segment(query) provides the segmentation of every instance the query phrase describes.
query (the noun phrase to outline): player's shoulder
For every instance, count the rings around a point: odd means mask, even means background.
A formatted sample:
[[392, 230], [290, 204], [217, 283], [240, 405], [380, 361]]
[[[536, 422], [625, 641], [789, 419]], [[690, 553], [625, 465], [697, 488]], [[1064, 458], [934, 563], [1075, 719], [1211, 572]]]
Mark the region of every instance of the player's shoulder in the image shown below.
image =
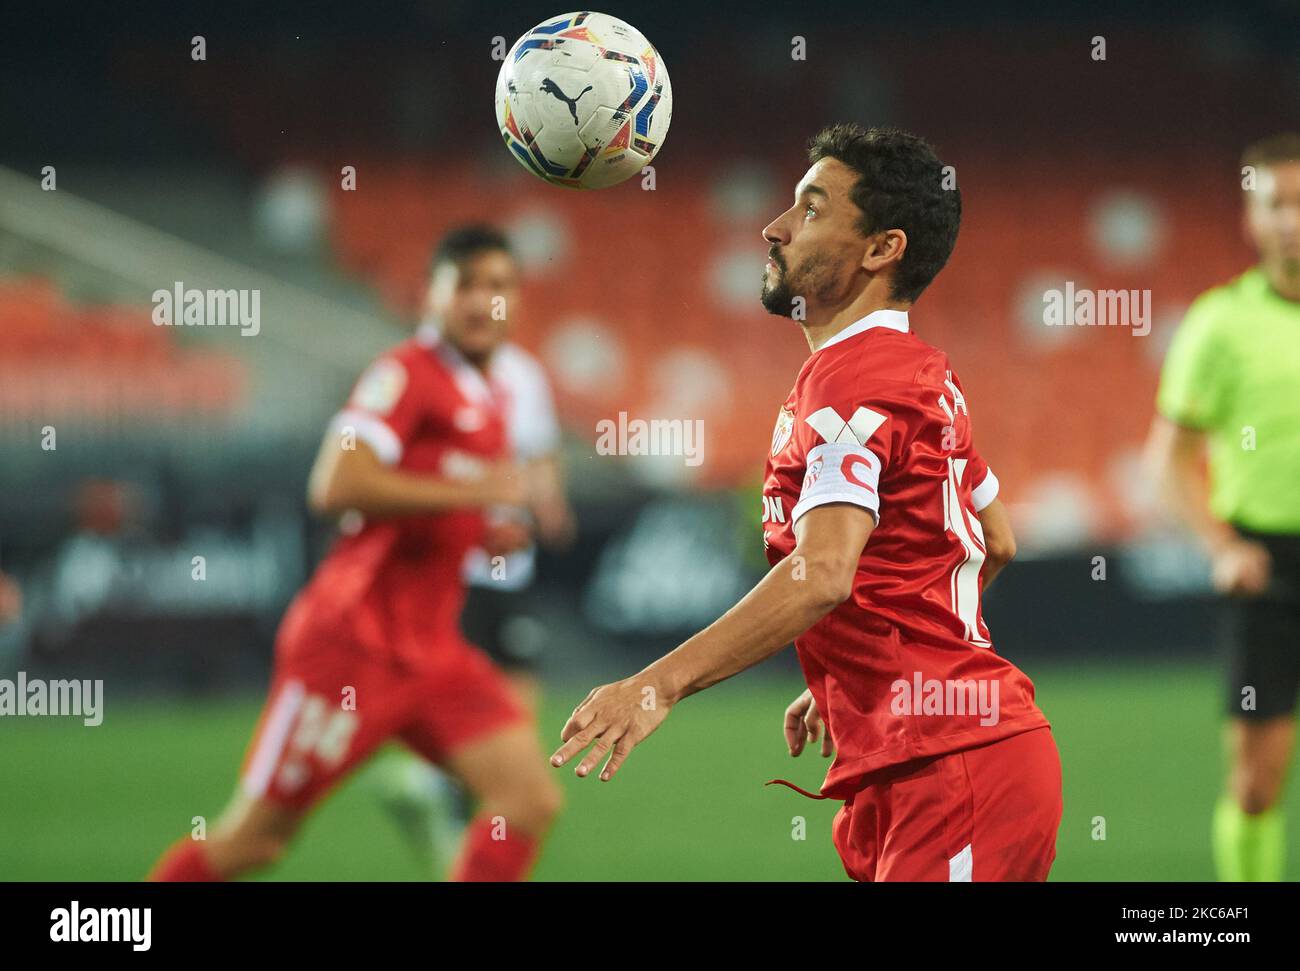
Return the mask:
[[422, 325], [412, 336], [391, 347], [378, 357], [377, 361], [390, 361], [402, 366], [411, 381], [421, 384], [451, 380], [452, 375], [452, 365], [445, 355], [439, 352], [440, 338], [436, 330], [429, 325]]
[[428, 337], [417, 334], [389, 347], [374, 357], [363, 370], [356, 384], [353, 401], [370, 407], [391, 406], [410, 392], [439, 384], [447, 379], [447, 367], [436, 353]]
[[547, 379], [545, 370], [538, 358], [521, 346], [511, 341], [504, 341], [493, 352], [491, 366], [493, 375], [514, 382], [524, 381], [545, 383]]
[[951, 374], [951, 366], [945, 352], [923, 340], [911, 331], [877, 328], [843, 344], [822, 349], [833, 353], [816, 353], [810, 357], [801, 376], [802, 384], [808, 388], [834, 389], [849, 393], [867, 391], [878, 393], [888, 390], [901, 394], [914, 393], [936, 387], [942, 387]]
[[1263, 274], [1256, 266], [1225, 282], [1212, 287], [1198, 295], [1189, 306], [1183, 321], [1201, 329], [1217, 329], [1226, 327], [1254, 302], [1266, 296], [1268, 289], [1267, 282]]

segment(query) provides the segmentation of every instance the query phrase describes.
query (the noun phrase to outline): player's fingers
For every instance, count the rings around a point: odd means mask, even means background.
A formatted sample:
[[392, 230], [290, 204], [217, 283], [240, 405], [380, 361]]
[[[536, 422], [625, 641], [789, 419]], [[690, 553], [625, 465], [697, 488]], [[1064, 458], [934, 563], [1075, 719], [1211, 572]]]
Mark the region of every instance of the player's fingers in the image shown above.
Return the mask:
[[821, 724], [820, 719], [813, 715], [807, 715], [804, 720], [804, 724], [807, 735], [809, 741], [817, 741], [820, 735]]
[[613, 741], [604, 735], [596, 739], [591, 749], [575, 769], [575, 774], [581, 777], [586, 777], [600, 762], [613, 747]]
[[821, 755], [824, 757], [830, 757], [833, 752], [833, 743], [829, 731], [824, 731], [821, 746]]
[[566, 739], [564, 743], [551, 757], [550, 762], [555, 767], [563, 766], [573, 757], [588, 747], [601, 733], [601, 728], [593, 727], [576, 732]]
[[635, 742], [630, 741], [630, 735], [625, 735], [614, 747], [612, 754], [606, 763], [599, 778], [602, 782], [609, 781], [617, 771], [635, 746]]
[[806, 735], [801, 716], [788, 709], [787, 711], [783, 728], [788, 750], [792, 756], [798, 756], [802, 751], [805, 743]]
[[588, 726], [595, 717], [595, 710], [587, 705], [598, 689], [593, 689], [583, 701], [574, 710], [562, 729], [561, 740], [566, 741], [577, 732], [581, 731]]
[[583, 729], [588, 721], [587, 715], [579, 709], [572, 714], [563, 727], [561, 733], [561, 741], [566, 742]]

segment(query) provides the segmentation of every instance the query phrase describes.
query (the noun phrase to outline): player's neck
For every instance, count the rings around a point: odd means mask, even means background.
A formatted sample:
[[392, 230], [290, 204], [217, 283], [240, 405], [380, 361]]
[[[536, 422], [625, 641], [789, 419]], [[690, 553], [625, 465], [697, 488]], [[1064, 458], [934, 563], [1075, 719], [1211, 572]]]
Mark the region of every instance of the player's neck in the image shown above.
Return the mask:
[[840, 307], [809, 308], [808, 318], [801, 325], [811, 353], [817, 351], [842, 330], [877, 310], [891, 310], [908, 311], [912, 303], [891, 298], [885, 287], [868, 286], [849, 303]]
[[494, 348], [484, 353], [471, 353], [467, 351], [457, 343], [444, 335], [443, 339], [445, 344], [452, 349], [466, 363], [484, 374], [488, 373]]
[[1279, 295], [1288, 300], [1300, 302], [1300, 272], [1294, 272], [1286, 264], [1274, 264], [1262, 263], [1261, 268], [1272, 289]]

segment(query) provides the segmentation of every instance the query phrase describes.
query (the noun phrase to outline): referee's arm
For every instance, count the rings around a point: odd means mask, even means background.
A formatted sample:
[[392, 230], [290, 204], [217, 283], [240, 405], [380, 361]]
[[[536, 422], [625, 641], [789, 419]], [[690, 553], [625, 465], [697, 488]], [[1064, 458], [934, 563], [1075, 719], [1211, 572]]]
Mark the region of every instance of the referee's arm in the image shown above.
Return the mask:
[[1264, 592], [1269, 582], [1270, 562], [1266, 549], [1260, 544], [1243, 538], [1228, 524], [1216, 518], [1210, 511], [1208, 482], [1205, 463], [1206, 437], [1203, 431], [1180, 425], [1157, 413], [1147, 442], [1147, 462], [1168, 506], [1200, 539], [1211, 557], [1213, 584], [1221, 593], [1255, 596]]

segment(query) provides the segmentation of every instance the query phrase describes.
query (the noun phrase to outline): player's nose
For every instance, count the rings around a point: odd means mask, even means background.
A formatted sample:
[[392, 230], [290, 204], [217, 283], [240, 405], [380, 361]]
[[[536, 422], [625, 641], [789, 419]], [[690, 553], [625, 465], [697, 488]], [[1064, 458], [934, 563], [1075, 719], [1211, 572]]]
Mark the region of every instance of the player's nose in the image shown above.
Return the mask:
[[764, 228], [763, 233], [764, 240], [773, 246], [785, 246], [790, 240], [790, 234], [782, 228], [780, 217]]

